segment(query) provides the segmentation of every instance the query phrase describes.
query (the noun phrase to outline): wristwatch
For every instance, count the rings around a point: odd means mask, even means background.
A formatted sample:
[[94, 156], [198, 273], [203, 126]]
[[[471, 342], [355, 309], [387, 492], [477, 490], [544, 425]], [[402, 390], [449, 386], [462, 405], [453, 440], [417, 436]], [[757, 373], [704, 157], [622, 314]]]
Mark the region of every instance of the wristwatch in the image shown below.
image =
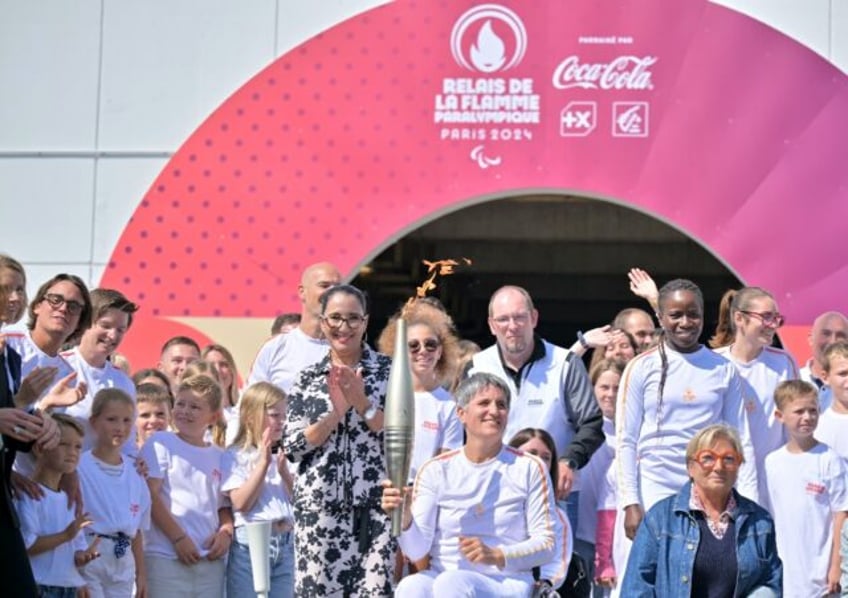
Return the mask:
[[377, 413], [377, 406], [371, 405], [362, 415], [363, 419], [367, 422], [373, 420]]
[[565, 462], [564, 463], [573, 471], [577, 471], [578, 469], [578, 464], [576, 460], [572, 458], [564, 458], [559, 461]]
[[578, 331], [577, 334], [577, 339], [580, 344], [585, 350], [589, 350], [590, 346], [585, 337], [582, 331]]

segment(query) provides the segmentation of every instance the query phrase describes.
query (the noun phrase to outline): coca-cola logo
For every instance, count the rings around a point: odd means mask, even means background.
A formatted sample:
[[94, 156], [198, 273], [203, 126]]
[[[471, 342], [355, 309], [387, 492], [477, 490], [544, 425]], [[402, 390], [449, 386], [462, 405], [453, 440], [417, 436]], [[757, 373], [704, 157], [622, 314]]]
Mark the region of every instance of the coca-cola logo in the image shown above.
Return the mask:
[[581, 88], [586, 89], [621, 90], [642, 90], [653, 89], [651, 67], [657, 62], [658, 58], [654, 56], [639, 57], [630, 55], [620, 56], [606, 63], [581, 63], [579, 56], [573, 55], [566, 58], [558, 65], [554, 71], [552, 79], [553, 86], [558, 89]]

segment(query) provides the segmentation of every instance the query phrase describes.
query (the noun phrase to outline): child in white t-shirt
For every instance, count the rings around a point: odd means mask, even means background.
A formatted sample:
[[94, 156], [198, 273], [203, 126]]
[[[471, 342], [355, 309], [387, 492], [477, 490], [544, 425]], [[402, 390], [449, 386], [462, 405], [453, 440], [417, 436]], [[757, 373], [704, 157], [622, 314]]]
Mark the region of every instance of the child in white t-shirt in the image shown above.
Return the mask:
[[225, 560], [233, 535], [232, 512], [221, 491], [223, 449], [205, 441], [206, 430], [220, 418], [222, 391], [217, 382], [208, 376], [198, 375], [183, 380], [178, 384], [173, 412], [173, 423], [177, 433], [156, 432], [146, 442], [140, 454], [149, 466], [148, 483], [152, 504], [152, 525], [145, 537], [145, 561], [149, 598], [180, 596], [223, 597]]
[[292, 479], [286, 458], [280, 450], [286, 408], [285, 395], [278, 387], [266, 382], [259, 382], [245, 389], [239, 404], [239, 426], [233, 443], [224, 455], [224, 480], [222, 489], [232, 503], [235, 522], [235, 539], [230, 548], [227, 570], [227, 596], [246, 596], [254, 593], [251, 561], [247, 535], [246, 523], [268, 521], [272, 526], [269, 550], [270, 594], [277, 597], [292, 597], [294, 590], [294, 573], [293, 514], [290, 502]]
[[831, 398], [830, 404], [821, 414], [815, 434], [816, 439], [827, 445], [844, 459], [848, 459], [848, 402], [848, 343], [841, 341], [829, 345], [825, 351], [823, 364], [824, 372], [824, 381], [830, 390]]
[[171, 406], [173, 400], [169, 390], [157, 384], [143, 383], [136, 388], [136, 436], [139, 449], [155, 432], [168, 430], [171, 422]]
[[[822, 414], [815, 434], [816, 439], [828, 445], [844, 459], [848, 459], [848, 391], [848, 344], [844, 341], [838, 341], [828, 346], [824, 354], [823, 366], [825, 375], [824, 379], [832, 399], [830, 405]], [[841, 574], [841, 586], [844, 593], [848, 588], [848, 519], [842, 526], [840, 537]]]
[[89, 548], [80, 530], [92, 523], [87, 513], [77, 516], [68, 504], [68, 496], [59, 488], [62, 477], [75, 471], [82, 451], [83, 426], [72, 417], [59, 414], [53, 416], [60, 429], [61, 437], [58, 447], [50, 450], [42, 450], [37, 445], [34, 449], [36, 459], [33, 479], [40, 487], [44, 496], [38, 500], [22, 493], [16, 501], [23, 539], [29, 555], [34, 576], [41, 596], [58, 597], [90, 597], [85, 582], [78, 569], [98, 557], [96, 539]]
[[784, 446], [768, 455], [765, 461], [769, 498], [775, 525], [778, 552], [784, 567], [784, 595], [788, 598], [803, 598], [826, 595], [838, 591], [840, 576], [839, 532], [848, 514], [848, 490], [846, 486], [846, 467], [843, 460], [831, 449], [813, 438], [819, 416], [818, 391], [812, 384], [798, 380], [780, 382], [775, 392], [776, 417], [784, 426], [788, 440]]
[[134, 583], [138, 593], [143, 596], [146, 591], [146, 578], [143, 557], [143, 542], [141, 530], [149, 528], [150, 512], [150, 494], [145, 480], [136, 470], [134, 459], [122, 454], [122, 448], [130, 438], [134, 423], [135, 402], [127, 393], [117, 388], [109, 388], [98, 391], [91, 402], [89, 422], [94, 435], [93, 448], [83, 454], [78, 471], [84, 505], [91, 515], [92, 523], [86, 530], [86, 536], [100, 539], [101, 558], [81, 571], [93, 598], [132, 598]]

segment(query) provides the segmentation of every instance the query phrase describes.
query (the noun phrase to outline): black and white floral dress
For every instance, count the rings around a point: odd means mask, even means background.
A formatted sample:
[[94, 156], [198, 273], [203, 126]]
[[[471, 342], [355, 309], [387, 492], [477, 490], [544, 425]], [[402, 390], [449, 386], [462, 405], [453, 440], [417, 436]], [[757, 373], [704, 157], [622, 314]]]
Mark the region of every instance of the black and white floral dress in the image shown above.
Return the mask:
[[[304, 431], [332, 410], [327, 380], [330, 369], [329, 355], [320, 362], [303, 370], [289, 393], [284, 448], [289, 459], [298, 464], [294, 490], [295, 536], [295, 596], [362, 596], [375, 597], [392, 595], [392, 572], [396, 543], [390, 536], [389, 518], [380, 510], [381, 482], [386, 477], [382, 432], [372, 432], [362, 417], [351, 408], [322, 446], [317, 447], [306, 443]], [[360, 363], [366, 395], [373, 405], [384, 409], [391, 360], [364, 345]]]

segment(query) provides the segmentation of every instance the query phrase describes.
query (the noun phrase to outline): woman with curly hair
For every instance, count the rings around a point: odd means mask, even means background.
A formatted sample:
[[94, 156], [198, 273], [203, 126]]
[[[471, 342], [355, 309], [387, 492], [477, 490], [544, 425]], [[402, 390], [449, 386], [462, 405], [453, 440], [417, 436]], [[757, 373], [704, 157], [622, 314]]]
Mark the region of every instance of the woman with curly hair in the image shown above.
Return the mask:
[[[458, 342], [451, 330], [449, 316], [426, 302], [418, 300], [406, 307], [404, 318], [407, 322], [407, 345], [415, 394], [415, 412], [414, 445], [409, 478], [410, 484], [414, 479], [418, 468], [427, 460], [443, 452], [461, 447], [463, 440], [462, 426], [456, 413], [456, 405], [453, 396], [442, 386], [452, 380], [459, 353]], [[389, 355], [393, 353], [399, 314], [395, 314], [380, 336], [377, 345], [380, 352]]]

